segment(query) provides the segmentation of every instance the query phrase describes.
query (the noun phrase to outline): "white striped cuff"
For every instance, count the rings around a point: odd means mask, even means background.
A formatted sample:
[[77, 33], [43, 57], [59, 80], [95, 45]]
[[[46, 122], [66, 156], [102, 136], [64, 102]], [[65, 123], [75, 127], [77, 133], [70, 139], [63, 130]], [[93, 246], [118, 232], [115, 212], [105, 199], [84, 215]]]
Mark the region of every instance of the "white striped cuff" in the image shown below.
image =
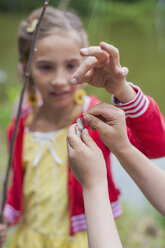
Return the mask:
[[149, 101], [148, 99], [143, 93], [139, 87], [134, 85], [131, 83], [128, 84], [137, 92], [136, 97], [131, 101], [127, 103], [123, 103], [119, 102], [117, 98], [114, 96], [112, 96], [112, 101], [114, 105], [120, 108], [125, 112], [125, 116], [128, 117], [132, 118], [136, 118], [143, 115], [146, 111], [149, 105]]
[[3, 215], [6, 217], [10, 224], [14, 224], [15, 221], [20, 214], [20, 211], [15, 210], [11, 205], [7, 204], [6, 203], [4, 210]]
[[118, 200], [116, 201], [111, 203], [112, 212], [114, 217], [114, 219], [115, 219], [121, 216], [123, 212], [119, 201]]
[[77, 215], [72, 217], [71, 219], [71, 223], [73, 230], [74, 233], [78, 233], [76, 232], [80, 231], [86, 230], [87, 226], [86, 223], [86, 219], [85, 214], [80, 214], [82, 215]]
[[[71, 219], [71, 223], [73, 230], [74, 233], [77, 233], [78, 231], [82, 231], [87, 229], [86, 219], [85, 214], [80, 214], [82, 215], [77, 215], [72, 217]], [[112, 202], [111, 205], [112, 210], [114, 218], [117, 218], [122, 215], [122, 209], [120, 205], [119, 201], [114, 201], [116, 202]]]

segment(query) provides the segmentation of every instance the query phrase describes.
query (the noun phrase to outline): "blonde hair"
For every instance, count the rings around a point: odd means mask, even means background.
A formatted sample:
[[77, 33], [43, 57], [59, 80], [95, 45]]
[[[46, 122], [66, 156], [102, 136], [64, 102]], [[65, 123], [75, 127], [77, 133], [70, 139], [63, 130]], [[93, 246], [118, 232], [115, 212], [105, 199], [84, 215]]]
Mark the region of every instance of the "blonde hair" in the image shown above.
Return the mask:
[[[41, 24], [38, 39], [51, 35], [54, 32], [63, 31], [67, 31], [69, 32], [74, 31], [79, 39], [81, 48], [88, 46], [88, 42], [87, 35], [83, 27], [83, 25], [81, 21], [77, 15], [68, 11], [64, 11], [53, 7], [47, 7], [46, 11]], [[34, 10], [29, 16], [26, 21], [24, 21], [21, 23], [18, 35], [18, 44], [19, 58], [20, 62], [26, 62], [28, 59], [31, 45], [34, 32], [27, 32], [27, 27], [31, 24], [34, 19], [39, 19], [42, 9], [43, 8], [39, 8], [39, 9]]]
[[[74, 32], [79, 41], [81, 49], [88, 46], [88, 42], [87, 35], [83, 27], [83, 25], [79, 17], [75, 14], [71, 12], [58, 9], [48, 6], [42, 20], [39, 32], [38, 39], [40, 39], [59, 32], [63, 31], [70, 32]], [[18, 36], [18, 43], [19, 61], [25, 66], [27, 63], [29, 56], [31, 46], [34, 33], [34, 31], [30, 32], [28, 31], [28, 27], [32, 24], [34, 20], [38, 20], [41, 14], [42, 8], [38, 8], [30, 13], [26, 21], [23, 21], [20, 26]], [[67, 126], [71, 124], [74, 119], [78, 116], [81, 111], [81, 107], [76, 104], [70, 119], [66, 123]], [[35, 90], [35, 85], [32, 78], [30, 77], [28, 85], [28, 92], [33, 94]], [[34, 118], [28, 118], [32, 121], [26, 121], [26, 125], [30, 125], [34, 119], [35, 113], [35, 108], [32, 114]], [[24, 70], [25, 73], [25, 67]]]

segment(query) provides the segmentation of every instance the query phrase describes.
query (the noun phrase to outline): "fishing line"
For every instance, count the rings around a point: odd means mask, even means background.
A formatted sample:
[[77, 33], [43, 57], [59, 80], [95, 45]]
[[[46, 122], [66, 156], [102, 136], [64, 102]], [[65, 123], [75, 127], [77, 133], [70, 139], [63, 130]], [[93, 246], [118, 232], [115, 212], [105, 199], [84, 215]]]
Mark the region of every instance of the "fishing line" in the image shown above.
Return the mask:
[[100, 0], [95, 0], [95, 2], [93, 10], [91, 14], [91, 15], [87, 28], [87, 34], [89, 31], [91, 26], [94, 19], [97, 7], [97, 5], [99, 1]]

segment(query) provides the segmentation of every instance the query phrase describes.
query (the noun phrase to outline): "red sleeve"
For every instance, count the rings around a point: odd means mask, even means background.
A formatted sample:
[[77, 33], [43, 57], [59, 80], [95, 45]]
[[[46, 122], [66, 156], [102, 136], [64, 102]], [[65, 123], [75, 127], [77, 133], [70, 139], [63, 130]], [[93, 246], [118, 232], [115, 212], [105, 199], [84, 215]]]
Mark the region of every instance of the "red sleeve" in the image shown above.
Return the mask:
[[138, 117], [134, 118], [127, 118], [128, 135], [132, 143], [146, 155], [147, 157], [152, 158], [156, 158], [165, 156], [165, 119], [163, 115], [161, 113], [158, 106], [154, 100], [151, 97], [147, 97], [149, 101], [149, 104], [147, 109], [144, 114]]
[[136, 97], [131, 101], [127, 103], [122, 103], [118, 101], [118, 99], [113, 96], [112, 99], [113, 103], [118, 107], [122, 109], [125, 113], [129, 138], [132, 144], [134, 145], [148, 157], [151, 158], [157, 158], [165, 156], [165, 119], [161, 113], [157, 104], [151, 97], [144, 95], [140, 88], [136, 86], [131, 83], [129, 83], [132, 88], [136, 91]]
[[[4, 215], [8, 220], [11, 224], [13, 224], [17, 221], [20, 216], [22, 205], [22, 185], [23, 179], [22, 160], [22, 155], [23, 137], [23, 133], [24, 129], [23, 124], [23, 120], [21, 120], [18, 127], [18, 130], [16, 138], [12, 162], [12, 177], [11, 186], [9, 189], [6, 204], [5, 203]], [[10, 144], [11, 140], [14, 128], [15, 122], [14, 122], [9, 126], [8, 131], [8, 138]]]

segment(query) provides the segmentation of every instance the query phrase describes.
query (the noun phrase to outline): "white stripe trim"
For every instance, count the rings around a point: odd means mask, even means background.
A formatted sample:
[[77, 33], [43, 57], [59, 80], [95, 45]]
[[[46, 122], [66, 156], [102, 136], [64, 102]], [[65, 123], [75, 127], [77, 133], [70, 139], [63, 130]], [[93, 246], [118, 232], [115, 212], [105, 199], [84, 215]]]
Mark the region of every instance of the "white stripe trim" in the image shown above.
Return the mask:
[[123, 212], [121, 207], [119, 201], [114, 201], [116, 202], [112, 202], [111, 205], [112, 211], [114, 218], [118, 218]]
[[11, 205], [7, 204], [6, 203], [4, 210], [4, 214], [3, 212], [4, 215], [8, 220], [12, 225], [14, 223], [16, 218], [20, 215], [20, 211], [15, 210]]
[[82, 231], [87, 229], [87, 225], [85, 224], [78, 227], [74, 228], [73, 227], [73, 232], [76, 233], [79, 231]]
[[74, 221], [72, 222], [79, 220], [85, 219], [85, 214], [81, 214], [79, 215], [73, 216], [71, 217], [71, 221]]
[[145, 95], [141, 92], [137, 95], [139, 95], [139, 97], [135, 102], [131, 104], [129, 103], [126, 104], [128, 105], [129, 104], [129, 106], [126, 106], [123, 104], [119, 104], [115, 106], [118, 106], [124, 110], [125, 110], [136, 107], [144, 96]]
[[127, 115], [126, 113], [126, 118], [129, 117], [131, 118], [135, 118], [143, 115], [146, 111], [149, 105], [149, 100], [147, 99], [145, 106], [139, 113], [130, 115], [130, 114]]
[[[128, 83], [133, 89], [137, 90], [137, 91], [136, 95], [134, 99], [126, 103], [121, 103], [113, 94], [112, 99], [112, 103], [116, 105], [116, 106], [123, 107], [125, 106], [126, 108], [128, 104], [129, 105], [128, 108], [131, 104], [131, 106], [134, 106], [135, 103], [135, 106], [137, 101], [138, 101], [137, 99], [141, 93], [143, 96], [143, 93], [139, 87], [130, 82]], [[118, 101], [118, 103], [115, 102]]]
[[83, 219], [85, 220], [74, 222], [72, 222], [72, 226], [75, 227], [81, 225], [86, 224], [86, 219]]
[[143, 98], [140, 104], [135, 108], [131, 110], [127, 110], [123, 112], [125, 112], [125, 114], [133, 113], [137, 112], [141, 107], [142, 109], [143, 104], [145, 106], [148, 99], [146, 98], [148, 97], [143, 97]]

